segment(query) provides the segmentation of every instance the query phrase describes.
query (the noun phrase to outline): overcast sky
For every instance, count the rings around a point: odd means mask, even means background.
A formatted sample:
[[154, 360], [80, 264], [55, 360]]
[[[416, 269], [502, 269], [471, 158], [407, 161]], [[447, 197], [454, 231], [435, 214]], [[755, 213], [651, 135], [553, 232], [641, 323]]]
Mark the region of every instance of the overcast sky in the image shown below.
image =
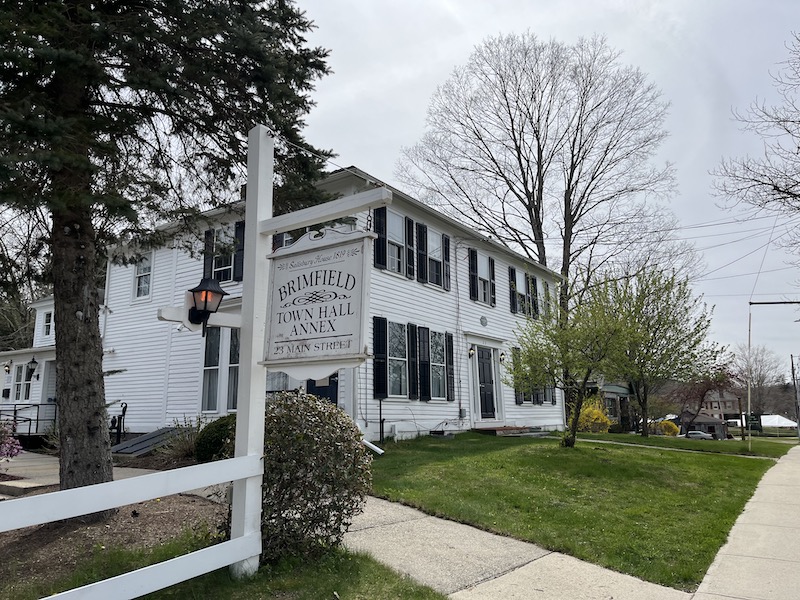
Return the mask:
[[[658, 159], [676, 164], [679, 188], [670, 205], [683, 227], [677, 236], [692, 240], [702, 253], [706, 274], [694, 287], [715, 309], [711, 339], [729, 346], [747, 343], [749, 301], [800, 300], [798, 269], [790, 266], [791, 257], [768, 241], [786, 231], [788, 219], [769, 218], [733, 223], [736, 214], [718, 207], [722, 199], [712, 196], [710, 172], [724, 156], [758, 155], [761, 151], [760, 141], [740, 131], [730, 112], [735, 108], [745, 109], [755, 98], [775, 98], [770, 76], [788, 56], [786, 47], [794, 27], [800, 31], [800, 4], [795, 0], [560, 0], [380, 0], [297, 0], [318, 28], [308, 41], [331, 50], [328, 63], [334, 73], [319, 82], [312, 98], [318, 103], [307, 120], [306, 139], [317, 147], [331, 149], [338, 155], [331, 167], [353, 165], [402, 190], [393, 175], [402, 147], [414, 145], [422, 136], [427, 105], [437, 85], [443, 84], [455, 66], [466, 63], [474, 46], [489, 36], [529, 30], [541, 38], [571, 43], [595, 33], [605, 35], [611, 47], [623, 52], [622, 61], [644, 70], [672, 105], [666, 126], [671, 135]], [[788, 377], [789, 355], [800, 355], [800, 313], [795, 306], [758, 305], [752, 307], [752, 345], [766, 345], [786, 361]]]

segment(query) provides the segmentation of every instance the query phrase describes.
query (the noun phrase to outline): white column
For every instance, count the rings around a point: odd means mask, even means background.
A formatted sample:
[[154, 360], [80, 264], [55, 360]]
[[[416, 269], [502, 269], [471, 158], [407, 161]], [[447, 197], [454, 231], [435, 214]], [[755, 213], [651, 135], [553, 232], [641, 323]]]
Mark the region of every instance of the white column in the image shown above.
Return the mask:
[[[259, 125], [250, 130], [248, 137], [248, 168], [246, 197], [244, 266], [241, 315], [239, 385], [238, 390], [235, 456], [263, 455], [266, 369], [257, 362], [263, 359], [268, 299], [269, 263], [266, 257], [271, 251], [269, 235], [260, 235], [258, 229], [260, 221], [273, 217], [273, 175], [274, 143], [264, 126]], [[233, 490], [231, 536], [235, 538], [261, 531], [262, 475], [234, 482]], [[231, 565], [231, 574], [238, 579], [254, 576], [258, 570], [259, 554]]]

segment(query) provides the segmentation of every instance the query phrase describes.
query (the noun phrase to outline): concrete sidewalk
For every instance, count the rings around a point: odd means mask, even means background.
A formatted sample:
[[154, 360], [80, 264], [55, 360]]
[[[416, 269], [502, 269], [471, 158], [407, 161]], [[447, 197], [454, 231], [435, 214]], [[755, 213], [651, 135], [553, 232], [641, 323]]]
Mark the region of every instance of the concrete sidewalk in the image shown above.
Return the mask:
[[[457, 600], [531, 599], [598, 600], [786, 600], [800, 598], [800, 451], [799, 447], [793, 449], [767, 472], [730, 533], [728, 541], [721, 549], [696, 593], [686, 593], [647, 582], [529, 544], [428, 515], [405, 506], [369, 497], [364, 513], [356, 518], [344, 541], [348, 548], [369, 553], [379, 561]], [[23, 453], [11, 461], [2, 463], [3, 471], [26, 479], [0, 483], [0, 495], [19, 495], [34, 487], [58, 484], [58, 460], [53, 457], [31, 453]], [[115, 480], [151, 472], [131, 468], [114, 468]]]
[[695, 600], [745, 599], [750, 600], [794, 600], [800, 597], [800, 447], [794, 447], [767, 472], [729, 534], [728, 540], [719, 552], [694, 596]]

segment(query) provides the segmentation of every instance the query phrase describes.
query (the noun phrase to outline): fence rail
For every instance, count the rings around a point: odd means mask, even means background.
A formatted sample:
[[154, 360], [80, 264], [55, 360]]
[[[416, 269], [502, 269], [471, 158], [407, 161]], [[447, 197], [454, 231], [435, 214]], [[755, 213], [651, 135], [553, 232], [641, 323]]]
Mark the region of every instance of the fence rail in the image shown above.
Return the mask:
[[[80, 516], [157, 498], [263, 475], [262, 456], [249, 455], [219, 461], [78, 488], [0, 502], [0, 532], [22, 528]], [[261, 551], [261, 533], [252, 533], [167, 561], [53, 596], [59, 599], [105, 599], [111, 597], [122, 600], [128, 600], [181, 582], [207, 572], [259, 555]]]

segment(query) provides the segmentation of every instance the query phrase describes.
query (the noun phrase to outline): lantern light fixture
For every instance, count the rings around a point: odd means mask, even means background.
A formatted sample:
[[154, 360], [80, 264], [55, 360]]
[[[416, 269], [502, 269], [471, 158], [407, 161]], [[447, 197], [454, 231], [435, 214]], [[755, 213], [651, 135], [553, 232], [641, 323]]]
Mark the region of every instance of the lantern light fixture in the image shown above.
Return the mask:
[[191, 323], [196, 324], [203, 324], [202, 334], [204, 337], [209, 316], [218, 310], [224, 296], [229, 294], [222, 289], [218, 281], [212, 278], [204, 277], [198, 285], [189, 291], [192, 295], [193, 299], [193, 306], [189, 308], [188, 318]]
[[504, 351], [501, 351], [499, 355], [499, 359], [500, 363], [504, 363], [506, 358], [506, 355]]
[[470, 359], [474, 356], [476, 351], [474, 343], [473, 345], [471, 345], [468, 351], [468, 356]]
[[34, 355], [31, 360], [26, 364], [28, 371], [28, 379], [31, 380], [35, 377], [38, 381], [39, 375], [36, 371], [38, 367], [39, 362], [35, 359]]
[[3, 363], [3, 369], [6, 374], [9, 374], [11, 370], [11, 362], [10, 360]]

